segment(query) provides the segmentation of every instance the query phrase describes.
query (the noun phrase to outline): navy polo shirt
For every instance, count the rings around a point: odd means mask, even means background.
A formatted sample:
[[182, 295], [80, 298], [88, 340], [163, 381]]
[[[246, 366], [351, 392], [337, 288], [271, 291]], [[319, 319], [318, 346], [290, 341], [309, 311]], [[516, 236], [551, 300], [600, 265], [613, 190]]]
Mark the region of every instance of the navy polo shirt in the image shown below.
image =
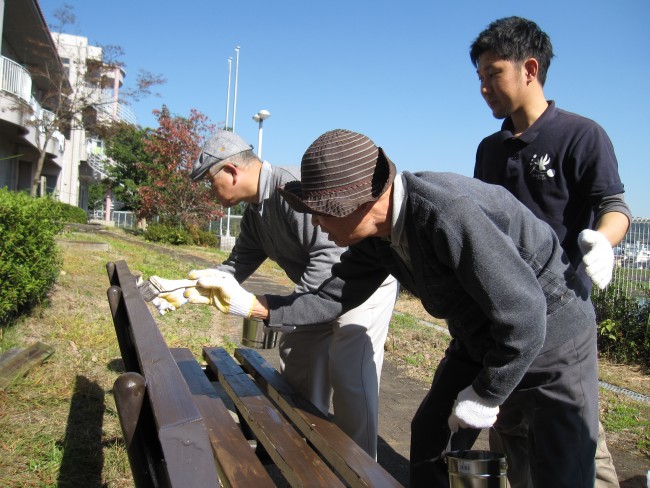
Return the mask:
[[477, 150], [474, 177], [486, 182], [500, 185], [506, 188], [539, 217], [553, 227], [574, 267], [579, 268], [582, 256], [577, 243], [578, 235], [583, 229], [592, 227], [595, 209], [603, 198], [623, 193], [624, 189], [618, 173], [618, 165], [612, 144], [605, 131], [594, 121], [578, 115], [558, 109], [553, 101], [549, 101], [548, 108], [520, 137], [514, 137], [512, 122], [509, 117], [504, 120], [501, 130], [482, 140]]

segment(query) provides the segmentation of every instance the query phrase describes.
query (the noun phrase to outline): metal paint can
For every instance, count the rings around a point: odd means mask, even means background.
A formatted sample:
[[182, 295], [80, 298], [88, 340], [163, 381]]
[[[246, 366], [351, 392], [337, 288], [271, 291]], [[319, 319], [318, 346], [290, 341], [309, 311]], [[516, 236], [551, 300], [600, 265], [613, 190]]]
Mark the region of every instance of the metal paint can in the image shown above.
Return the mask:
[[445, 457], [448, 468], [450, 488], [507, 488], [507, 463], [504, 455], [493, 451], [473, 450], [462, 450], [448, 452]]

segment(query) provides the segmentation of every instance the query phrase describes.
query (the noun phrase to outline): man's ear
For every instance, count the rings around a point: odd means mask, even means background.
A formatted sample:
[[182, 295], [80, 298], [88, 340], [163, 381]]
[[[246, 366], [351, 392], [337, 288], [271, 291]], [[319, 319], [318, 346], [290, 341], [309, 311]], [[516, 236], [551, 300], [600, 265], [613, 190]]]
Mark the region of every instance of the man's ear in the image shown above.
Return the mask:
[[238, 175], [239, 169], [234, 165], [230, 163], [226, 163], [223, 167], [221, 171], [223, 171], [230, 175], [233, 179], [233, 183], [236, 182]]
[[524, 62], [523, 66], [527, 81], [527, 82], [531, 82], [537, 79], [537, 77], [539, 70], [539, 64], [536, 58], [529, 58]]

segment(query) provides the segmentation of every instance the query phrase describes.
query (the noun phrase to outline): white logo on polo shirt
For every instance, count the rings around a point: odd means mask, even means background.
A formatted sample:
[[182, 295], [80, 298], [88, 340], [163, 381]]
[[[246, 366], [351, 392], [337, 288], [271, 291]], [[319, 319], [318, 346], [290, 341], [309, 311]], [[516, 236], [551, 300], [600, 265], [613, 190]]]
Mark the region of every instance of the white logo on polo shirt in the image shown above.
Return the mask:
[[547, 178], [553, 178], [555, 175], [555, 170], [551, 168], [547, 168], [551, 162], [550, 158], [547, 154], [539, 158], [535, 153], [531, 159], [529, 163], [531, 177], [532, 175], [535, 179], [544, 180]]

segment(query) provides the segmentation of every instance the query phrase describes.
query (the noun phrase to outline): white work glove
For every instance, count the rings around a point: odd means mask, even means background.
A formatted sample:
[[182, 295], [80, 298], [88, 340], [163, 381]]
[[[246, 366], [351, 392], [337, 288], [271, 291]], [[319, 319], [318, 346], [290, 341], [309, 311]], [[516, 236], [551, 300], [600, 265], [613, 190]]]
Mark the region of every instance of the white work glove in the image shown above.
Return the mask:
[[[205, 288], [189, 287], [185, 289], [184, 296], [192, 304], [212, 304], [213, 300], [212, 296], [214, 291]], [[192, 280], [197, 280], [201, 278], [212, 276], [218, 276], [224, 272], [222, 272], [213, 268], [206, 268], [208, 269], [195, 270], [191, 270], [188, 275], [188, 278]]]
[[198, 279], [197, 285], [194, 290], [190, 289], [186, 296], [192, 303], [206, 303], [205, 298], [222, 312], [228, 314], [247, 318], [251, 317], [252, 312], [255, 301], [255, 295], [242, 288], [233, 276], [227, 273], [214, 270], [210, 270], [217, 273], [210, 273], [206, 276]]
[[190, 304], [211, 304], [211, 297], [212, 293], [211, 290], [201, 288], [200, 290], [195, 287], [190, 288], [186, 288], [184, 292], [184, 296]]
[[206, 268], [208, 269], [192, 270], [188, 273], [188, 278], [192, 280], [197, 280], [205, 277], [216, 276], [223, 274], [223, 272], [217, 269], [213, 268]]
[[611, 280], [614, 266], [614, 254], [611, 244], [602, 233], [589, 229], [585, 229], [578, 235], [578, 244], [583, 254], [583, 261], [586, 267], [586, 272], [598, 288], [603, 289], [608, 285]]
[[187, 303], [188, 303], [188, 299], [184, 295], [185, 289], [181, 288], [172, 292], [162, 293], [155, 298], [151, 302], [157, 309], [160, 315], [164, 315], [169, 311], [173, 311]]
[[457, 432], [459, 428], [472, 428], [481, 429], [491, 427], [496, 421], [499, 410], [498, 406], [495, 407], [487, 406], [484, 401], [475, 391], [471, 385], [459, 392], [453, 408], [448, 420], [449, 429], [453, 432]]

